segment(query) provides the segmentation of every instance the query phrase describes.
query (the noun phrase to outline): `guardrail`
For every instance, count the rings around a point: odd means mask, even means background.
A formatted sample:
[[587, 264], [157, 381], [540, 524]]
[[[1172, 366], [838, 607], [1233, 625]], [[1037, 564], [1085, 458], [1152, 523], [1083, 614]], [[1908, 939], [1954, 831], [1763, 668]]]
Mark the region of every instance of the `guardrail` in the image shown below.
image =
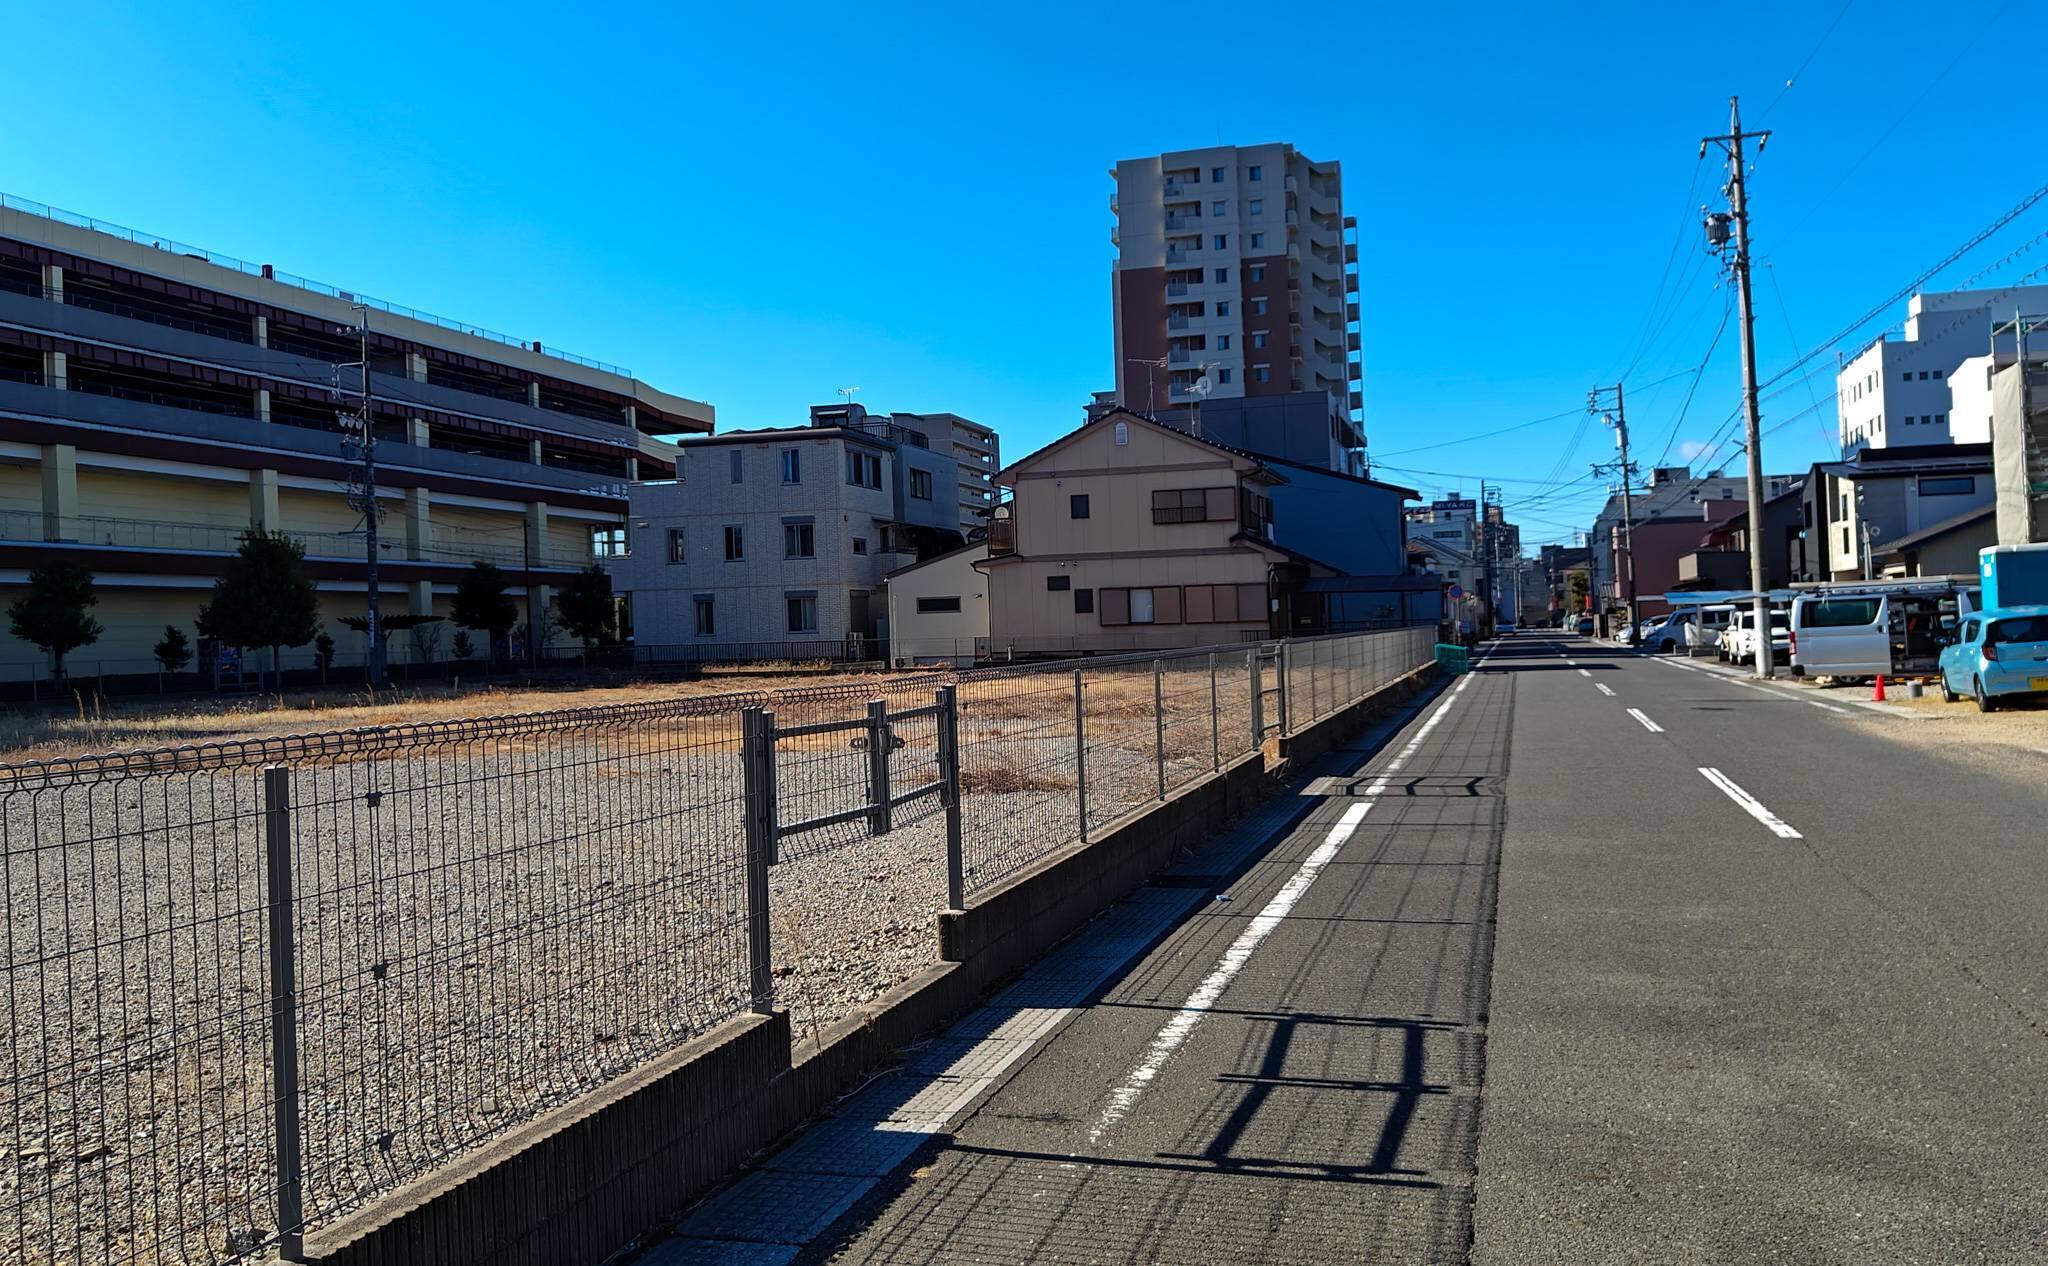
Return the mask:
[[0, 1259], [88, 1264], [302, 1255], [304, 1234], [746, 1011], [775, 1006], [774, 937], [811, 904], [843, 901], [843, 880], [818, 864], [874, 840], [924, 831], [947, 863], [928, 909], [962, 908], [1035, 861], [1217, 772], [1429, 662], [1434, 631], [1420, 628], [1304, 641], [1217, 647], [816, 687], [125, 752], [0, 766], [0, 869], [6, 876], [10, 1042], [0, 1060], [0, 1113], [12, 1122], [17, 1182], [0, 1189]]

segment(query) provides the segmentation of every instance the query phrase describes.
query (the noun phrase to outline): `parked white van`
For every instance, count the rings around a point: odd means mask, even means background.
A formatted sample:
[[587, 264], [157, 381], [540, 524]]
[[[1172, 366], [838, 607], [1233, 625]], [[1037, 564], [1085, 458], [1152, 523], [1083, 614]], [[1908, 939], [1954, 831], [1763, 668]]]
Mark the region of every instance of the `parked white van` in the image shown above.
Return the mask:
[[1943, 618], [1966, 616], [1975, 610], [1975, 590], [1918, 585], [1887, 591], [1805, 593], [1794, 599], [1789, 640], [1790, 664], [1795, 675], [1850, 681], [1897, 673], [1928, 673], [1941, 644]]

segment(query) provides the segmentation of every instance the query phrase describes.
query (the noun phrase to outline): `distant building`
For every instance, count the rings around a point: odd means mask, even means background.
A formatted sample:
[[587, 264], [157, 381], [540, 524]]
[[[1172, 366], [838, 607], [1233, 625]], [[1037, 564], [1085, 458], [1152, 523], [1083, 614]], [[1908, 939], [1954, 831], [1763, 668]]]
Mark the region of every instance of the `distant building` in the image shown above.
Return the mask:
[[[1747, 476], [1729, 475], [1717, 470], [1695, 477], [1687, 466], [1653, 467], [1649, 483], [1632, 491], [1633, 510], [1637, 524], [1675, 516], [1705, 521], [1708, 516], [1692, 512], [1703, 502], [1747, 501]], [[1617, 492], [1611, 494], [1596, 519], [1589, 537], [1589, 559], [1596, 613], [1612, 615], [1625, 609], [1627, 589], [1623, 496]], [[1799, 485], [1801, 475], [1765, 475], [1765, 497], [1770, 498]], [[1637, 587], [1638, 596], [1663, 590], [1652, 590], [1638, 574]]]
[[1991, 327], [2019, 312], [2048, 312], [2048, 286], [2022, 286], [1996, 289], [1928, 292], [1910, 298], [1903, 338], [1884, 336], [1870, 342], [1844, 362], [1836, 377], [1841, 450], [1845, 456], [1863, 448], [1926, 447], [1954, 442], [1989, 442], [1974, 404], [1959, 416], [1950, 380], [1966, 360], [1997, 350], [2010, 356], [2013, 349], [2009, 334], [1992, 349]]
[[[196, 637], [195, 616], [245, 529], [284, 531], [304, 546], [322, 621], [345, 664], [360, 664], [366, 638], [343, 623], [366, 616], [364, 516], [351, 502], [362, 350], [358, 304], [367, 305], [370, 415], [377, 442], [381, 613], [425, 622], [386, 641], [391, 663], [446, 659], [454, 635], [446, 620], [455, 585], [475, 560], [501, 567], [521, 614], [507, 651], [548, 632], [549, 596], [567, 575], [624, 547], [628, 481], [669, 475], [676, 451], [667, 437], [712, 430], [711, 406], [649, 386], [624, 369], [174, 242], [10, 200], [0, 220], [0, 606], [41, 562], [76, 561], [95, 572], [103, 636], [73, 657], [119, 673], [153, 673], [151, 649], [169, 623]], [[43, 654], [0, 630], [0, 678], [16, 679]], [[311, 667], [311, 645], [284, 651], [286, 668]]]
[[924, 434], [862, 416], [843, 426], [845, 416], [828, 410], [814, 415], [812, 426], [727, 433], [683, 442], [675, 480], [631, 485], [631, 551], [612, 564], [615, 587], [630, 596], [636, 646], [643, 657], [652, 659], [773, 658], [811, 653], [859, 658], [881, 640], [885, 615], [879, 590], [888, 571], [963, 544], [962, 522], [973, 513], [962, 501], [956, 457], [932, 449]]
[[[1218, 443], [1268, 457], [1347, 474], [1362, 474], [1365, 466], [1362, 438], [1342, 402], [1320, 390], [1279, 394], [1212, 399], [1203, 404], [1162, 407], [1150, 414], [1155, 421]], [[1117, 407], [1113, 392], [1098, 392], [1086, 411], [1090, 420]]]
[[952, 457], [957, 467], [956, 483], [959, 507], [958, 526], [964, 537], [983, 528], [995, 499], [994, 473], [1001, 467], [999, 440], [994, 429], [951, 413], [872, 413], [857, 403], [813, 406], [809, 411], [812, 427], [843, 427], [923, 448], [932, 453]]
[[1814, 464], [1801, 492], [1804, 551], [1797, 579], [1807, 581], [1850, 580], [1877, 574], [1876, 546], [1918, 534], [1995, 503], [1991, 445], [1942, 444], [1861, 449], [1843, 461]]
[[[1314, 393], [1327, 397], [1341, 422], [1338, 449], [1362, 448], [1355, 223], [1343, 213], [1340, 164], [1312, 160], [1287, 144], [1195, 148], [1119, 162], [1113, 170], [1116, 259], [1112, 276], [1116, 404], [1147, 414], [1194, 404]], [[1295, 459], [1324, 464], [1319, 456], [1295, 452]], [[1320, 402], [1308, 412], [1329, 416]]]
[[892, 571], [884, 579], [887, 596], [889, 658], [896, 667], [936, 664], [972, 665], [989, 648], [990, 624], [987, 574], [981, 566], [988, 558], [988, 543], [983, 539]]

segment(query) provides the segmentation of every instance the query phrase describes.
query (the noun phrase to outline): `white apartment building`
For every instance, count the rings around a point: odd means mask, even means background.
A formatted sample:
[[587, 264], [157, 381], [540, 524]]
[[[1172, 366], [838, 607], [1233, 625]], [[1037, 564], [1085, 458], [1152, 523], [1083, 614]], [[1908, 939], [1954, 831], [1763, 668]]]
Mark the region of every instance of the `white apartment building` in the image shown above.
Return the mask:
[[996, 498], [994, 475], [1001, 467], [999, 437], [994, 429], [952, 413], [872, 413], [856, 403], [811, 407], [812, 426], [846, 426], [887, 435], [909, 436], [933, 452], [952, 456], [958, 467], [959, 528], [963, 536], [984, 528]]
[[920, 545], [959, 544], [956, 461], [897, 428], [832, 425], [815, 418], [809, 427], [739, 432], [682, 441], [677, 479], [630, 485], [629, 552], [611, 564], [615, 588], [630, 597], [635, 648], [653, 659], [770, 658], [805, 654], [852, 655], [886, 635], [886, 618], [880, 591], [885, 574], [917, 560]]
[[1207, 376], [1210, 399], [1228, 400], [1320, 390], [1336, 400], [1356, 426], [1361, 406], [1355, 225], [1342, 211], [1340, 164], [1312, 160], [1288, 144], [1198, 148], [1118, 162], [1114, 169], [1114, 293], [1116, 402], [1149, 415], [1198, 400], [1197, 381]]
[[[1928, 292], [1911, 297], [1903, 338], [1879, 337], [1844, 362], [1837, 376], [1839, 436], [1844, 456], [1866, 447], [1917, 446], [1988, 441], [1988, 410], [1972, 406], [1959, 425], [1951, 381], [1964, 361], [1991, 353], [1991, 327], [2018, 312], [2048, 312], [2048, 286], [2020, 286], [1998, 289]], [[2007, 357], [2013, 353], [2009, 335], [2000, 341]]]

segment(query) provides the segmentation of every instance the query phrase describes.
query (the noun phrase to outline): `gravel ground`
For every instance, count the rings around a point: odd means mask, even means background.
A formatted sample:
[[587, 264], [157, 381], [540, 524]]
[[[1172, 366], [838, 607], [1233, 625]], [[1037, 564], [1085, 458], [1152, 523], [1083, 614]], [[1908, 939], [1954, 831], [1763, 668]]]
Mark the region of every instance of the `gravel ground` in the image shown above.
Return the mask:
[[[25, 1263], [206, 1262], [261, 1249], [276, 1222], [262, 765], [279, 759], [291, 766], [291, 846], [307, 1216], [314, 1228], [549, 1107], [572, 1099], [744, 1010], [748, 985], [742, 780], [737, 717], [667, 704], [578, 724], [497, 721], [422, 732], [401, 745], [357, 739], [213, 755], [205, 768], [118, 770], [86, 761], [67, 776], [0, 771], [0, 852], [8, 909], [6, 1088], [0, 1118], [0, 1260]], [[937, 961], [936, 913], [945, 903], [944, 815], [935, 796], [898, 806], [886, 835], [857, 820], [790, 835], [769, 880], [776, 999], [804, 1039]], [[1076, 806], [1071, 676], [962, 682], [963, 835], [970, 896], [1074, 838]], [[1161, 746], [1171, 789], [1250, 749], [1250, 689], [1240, 661], [1216, 680], [1223, 715], [1212, 730], [1207, 665], [1166, 674], [1164, 734], [1153, 718], [1151, 672], [1091, 673], [1085, 687], [1088, 817], [1092, 829], [1156, 799]], [[784, 826], [865, 804], [869, 759], [844, 732], [785, 740], [778, 747], [778, 801]], [[928, 719], [898, 725], [890, 788], [898, 794], [936, 779], [936, 731]], [[871, 684], [780, 701], [779, 725], [859, 716]], [[930, 703], [930, 682], [889, 691], [892, 710]]]

